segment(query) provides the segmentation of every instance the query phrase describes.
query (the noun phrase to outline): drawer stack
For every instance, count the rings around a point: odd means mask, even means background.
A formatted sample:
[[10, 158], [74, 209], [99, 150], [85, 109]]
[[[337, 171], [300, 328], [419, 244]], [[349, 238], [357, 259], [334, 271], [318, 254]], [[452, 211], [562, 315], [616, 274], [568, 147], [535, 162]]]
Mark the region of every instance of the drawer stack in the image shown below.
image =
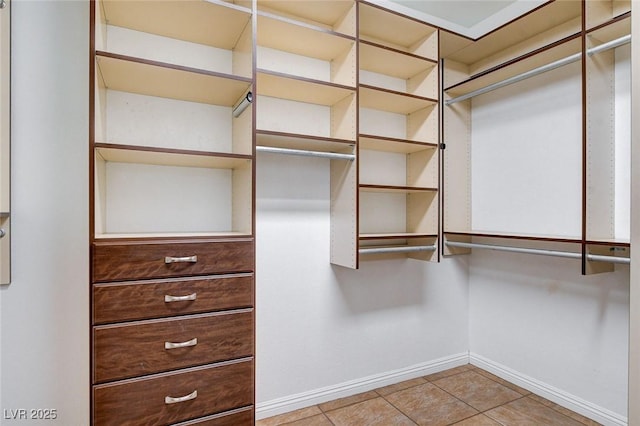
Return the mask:
[[153, 424], [158, 425], [185, 422], [189, 424], [232, 425], [253, 424], [254, 338], [254, 279], [253, 275], [254, 251], [252, 238], [231, 240], [186, 242], [168, 241], [100, 241], [93, 244], [93, 270], [92, 283], [93, 422], [97, 425]]

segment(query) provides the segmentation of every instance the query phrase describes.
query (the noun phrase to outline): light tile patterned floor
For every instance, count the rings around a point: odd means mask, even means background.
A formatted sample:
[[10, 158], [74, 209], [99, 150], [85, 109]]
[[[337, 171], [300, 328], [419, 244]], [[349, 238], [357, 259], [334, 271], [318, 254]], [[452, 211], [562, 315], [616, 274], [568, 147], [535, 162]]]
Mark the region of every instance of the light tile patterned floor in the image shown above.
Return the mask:
[[438, 373], [414, 379], [360, 394], [258, 421], [256, 426], [277, 426], [281, 425], [312, 426], [400, 426], [405, 425], [444, 426], [448, 425], [469, 426], [540, 426], [544, 425], [563, 426], [594, 426], [599, 424], [489, 373], [470, 364]]

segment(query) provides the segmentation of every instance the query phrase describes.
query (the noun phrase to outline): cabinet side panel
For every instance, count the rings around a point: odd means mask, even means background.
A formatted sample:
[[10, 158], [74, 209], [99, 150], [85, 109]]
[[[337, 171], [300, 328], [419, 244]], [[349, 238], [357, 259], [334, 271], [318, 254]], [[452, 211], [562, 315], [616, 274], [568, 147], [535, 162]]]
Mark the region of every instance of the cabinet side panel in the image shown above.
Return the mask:
[[358, 264], [357, 252], [358, 218], [357, 196], [358, 192], [357, 181], [357, 165], [354, 161], [332, 160], [330, 165], [331, 205], [330, 213], [331, 217], [331, 251], [330, 256], [332, 264], [353, 268], [357, 268]]
[[607, 51], [588, 57], [587, 68], [587, 218], [587, 239], [614, 239], [615, 185], [615, 147], [614, 140], [615, 122], [614, 115], [615, 111], [614, 92], [614, 51]]
[[444, 142], [446, 147], [443, 153], [444, 159], [443, 176], [444, 214], [444, 231], [469, 231], [471, 227], [471, 182], [470, 178], [471, 172], [470, 153], [471, 133], [471, 101], [467, 100], [445, 107], [444, 114]]

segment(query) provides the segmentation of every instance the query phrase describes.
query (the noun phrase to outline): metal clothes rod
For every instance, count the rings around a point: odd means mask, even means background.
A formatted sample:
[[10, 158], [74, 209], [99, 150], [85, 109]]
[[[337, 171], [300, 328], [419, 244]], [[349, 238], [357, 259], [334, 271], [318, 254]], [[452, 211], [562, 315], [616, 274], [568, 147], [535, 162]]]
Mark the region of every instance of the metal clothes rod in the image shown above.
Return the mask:
[[358, 249], [360, 254], [373, 254], [396, 253], [421, 252], [422, 251], [436, 251], [437, 247], [434, 245], [430, 246], [412, 246], [390, 247], [382, 247], [362, 248]]
[[631, 35], [627, 35], [616, 39], [602, 44], [587, 50], [588, 55], [590, 56], [597, 53], [608, 50], [627, 44], [631, 42]]
[[[550, 256], [574, 259], [582, 259], [582, 253], [560, 251], [540, 249], [536, 249], [495, 245], [487, 244], [446, 241], [445, 244], [450, 247], [471, 248], [487, 249], [499, 251], [511, 252], [529, 254]], [[591, 261], [598, 261], [611, 263], [630, 264], [630, 259], [626, 258], [600, 255], [587, 254], [587, 259]]]
[[[478, 95], [527, 79], [534, 76], [569, 64], [577, 61], [581, 59], [582, 55], [580, 52], [567, 57], [503, 80], [454, 98], [445, 101], [445, 105], [450, 105], [457, 102], [463, 101]], [[587, 50], [588, 55], [592, 55], [604, 51], [618, 47], [631, 42], [631, 35], [627, 35]]]
[[256, 151], [261, 152], [274, 153], [279, 154], [292, 155], [312, 157], [316, 157], [334, 159], [347, 160], [351, 161], [355, 160], [355, 154], [344, 154], [338, 153], [317, 151], [303, 150], [285, 148], [281, 148], [262, 146], [256, 146]]

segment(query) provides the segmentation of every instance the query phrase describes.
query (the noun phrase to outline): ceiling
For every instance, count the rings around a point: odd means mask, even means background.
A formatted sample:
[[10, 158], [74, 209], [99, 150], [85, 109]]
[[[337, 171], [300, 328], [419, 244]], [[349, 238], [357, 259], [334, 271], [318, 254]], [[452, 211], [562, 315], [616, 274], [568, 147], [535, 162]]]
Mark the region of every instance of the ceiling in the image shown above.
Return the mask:
[[477, 38], [548, 1], [546, 0], [373, 0], [372, 2], [396, 11], [473, 38]]

